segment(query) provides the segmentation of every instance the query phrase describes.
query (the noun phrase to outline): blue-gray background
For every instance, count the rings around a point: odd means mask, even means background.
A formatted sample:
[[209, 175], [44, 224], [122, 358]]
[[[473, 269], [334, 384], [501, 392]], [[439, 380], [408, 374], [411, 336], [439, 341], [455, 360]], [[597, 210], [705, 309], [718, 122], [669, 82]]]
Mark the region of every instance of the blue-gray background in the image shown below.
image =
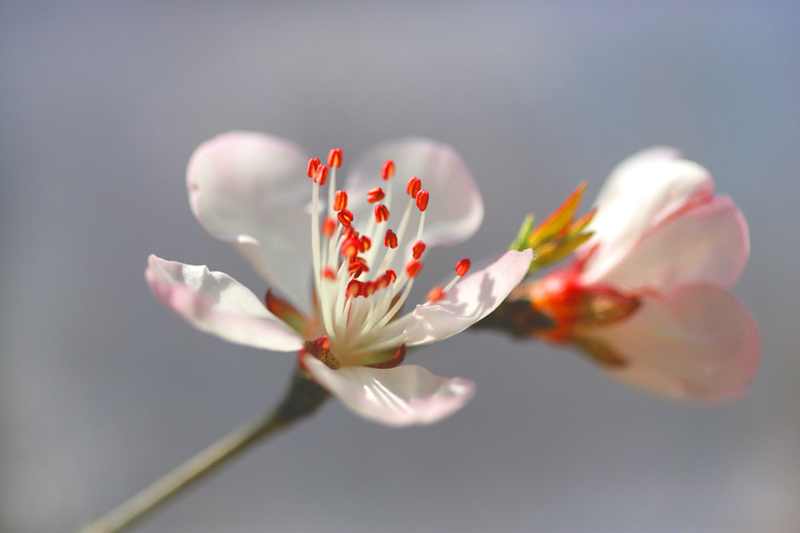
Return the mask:
[[259, 129], [292, 139], [320, 155], [339, 145], [347, 161], [380, 140], [414, 133], [452, 144], [465, 158], [485, 196], [487, 219], [471, 242], [429, 255], [430, 284], [464, 255], [476, 258], [504, 249], [528, 210], [543, 216], [584, 179], [591, 199], [615, 162], [651, 144], [670, 143], [712, 170], [719, 190], [733, 196], [751, 223], [752, 259], [735, 292], [760, 320], [764, 361], [747, 400], [717, 410], [665, 403], [619, 386], [570, 351], [470, 332], [414, 353], [413, 358], [439, 375], [472, 377], [478, 384], [477, 398], [462, 411], [440, 425], [398, 431], [367, 423], [332, 401], [314, 418], [253, 452], [141, 526], [147, 532], [382, 531], [788, 532], [800, 530], [800, 348], [797, 205], [800, 198], [800, 12], [797, 3], [683, 2], [404, 3], [246, 2], [1, 2], [0, 6], [0, 530], [11, 532], [69, 532], [85, 517], [106, 511], [230, 430], [279, 400], [295, 358], [231, 345], [193, 330], [152, 298], [141, 275], [149, 253], [230, 273], [260, 293], [264, 288], [233, 250], [205, 234], [188, 210], [183, 174], [190, 151], [204, 139], [231, 128]]

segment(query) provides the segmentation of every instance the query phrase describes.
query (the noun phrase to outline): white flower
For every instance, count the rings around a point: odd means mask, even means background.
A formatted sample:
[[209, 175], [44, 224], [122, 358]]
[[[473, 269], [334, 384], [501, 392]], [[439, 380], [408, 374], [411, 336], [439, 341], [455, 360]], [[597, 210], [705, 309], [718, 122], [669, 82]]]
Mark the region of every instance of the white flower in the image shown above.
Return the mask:
[[[300, 367], [360, 416], [391, 426], [434, 423], [457, 411], [473, 397], [474, 383], [462, 378], [444, 379], [416, 365], [399, 366], [408, 347], [431, 343], [462, 331], [494, 310], [526, 274], [532, 253], [508, 252], [486, 269], [465, 275], [469, 261], [460, 261], [453, 283], [431, 290], [428, 301], [402, 316], [400, 310], [422, 265], [422, 256], [435, 245], [459, 243], [477, 231], [483, 216], [482, 199], [466, 167], [452, 148], [422, 139], [408, 139], [380, 145], [356, 162], [342, 192], [336, 190], [336, 170], [342, 159], [341, 150], [331, 150], [327, 166], [308, 158], [291, 142], [258, 133], [232, 132], [215, 137], [198, 147], [187, 166], [187, 184], [193, 213], [210, 235], [233, 244], [272, 288], [283, 294], [289, 302], [269, 293], [265, 302], [226, 274], [150, 256], [145, 276], [156, 297], [196, 328], [232, 342], [269, 350], [300, 353]], [[327, 183], [327, 203], [320, 200], [321, 188]], [[411, 180], [392, 177], [395, 169]]]
[[554, 342], [570, 342], [581, 346], [615, 376], [638, 387], [673, 398], [717, 402], [733, 399], [744, 393], [757, 368], [760, 354], [760, 340], [757, 324], [745, 306], [727, 290], [741, 275], [750, 252], [746, 221], [730, 197], [713, 194], [714, 183], [706, 168], [678, 157], [676, 150], [656, 147], [632, 156], [614, 170], [596, 200], [597, 213], [587, 229], [596, 234], [576, 252], [576, 262], [543, 278], [532, 290], [533, 303], [557, 324], [555, 328], [543, 334]]

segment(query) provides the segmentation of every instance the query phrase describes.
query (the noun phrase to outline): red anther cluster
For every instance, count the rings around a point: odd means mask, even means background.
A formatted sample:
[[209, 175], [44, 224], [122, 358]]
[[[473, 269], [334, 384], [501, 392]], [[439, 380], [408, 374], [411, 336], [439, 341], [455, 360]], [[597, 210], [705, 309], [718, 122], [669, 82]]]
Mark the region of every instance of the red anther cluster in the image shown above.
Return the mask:
[[386, 181], [390, 179], [395, 173], [395, 168], [393, 160], [388, 160], [383, 163], [381, 174], [383, 180]]
[[385, 204], [377, 204], [374, 210], [376, 220], [378, 223], [389, 220], [389, 211]]
[[357, 256], [359, 249], [359, 237], [347, 237], [343, 242], [341, 248], [341, 254], [346, 257], [353, 258]]
[[412, 198], [416, 197], [421, 188], [421, 180], [416, 177], [412, 177], [409, 181], [407, 187], [407, 192]]
[[413, 258], [418, 261], [426, 248], [426, 245], [421, 241], [417, 241], [414, 245], [412, 249], [413, 254]]
[[322, 269], [321, 273], [322, 277], [323, 277], [330, 280], [334, 280], [336, 276], [334, 271], [331, 267], [327, 266]]
[[464, 276], [468, 271], [471, 265], [470, 259], [466, 258], [458, 262], [455, 267], [455, 270], [458, 276]]
[[420, 211], [425, 211], [427, 207], [429, 199], [429, 195], [428, 191], [424, 190], [420, 190], [416, 196], [416, 204]]
[[327, 180], [328, 171], [328, 167], [320, 164], [316, 168], [313, 178], [314, 182], [321, 186], [325, 184]]
[[395, 233], [391, 229], [387, 229], [387, 231], [384, 240], [384, 246], [394, 249], [398, 246], [398, 239]]
[[413, 278], [419, 273], [423, 266], [422, 262], [413, 259], [406, 263], [405, 268], [407, 274], [409, 278]]
[[348, 201], [348, 197], [346, 192], [342, 190], [337, 190], [335, 194], [334, 206], [333, 207], [334, 211], [340, 211], [346, 208]]
[[428, 293], [427, 300], [431, 302], [436, 302], [440, 300], [444, 297], [445, 293], [442, 287], [438, 286], [434, 286]]
[[321, 232], [326, 238], [331, 238], [335, 230], [337, 224], [336, 220], [330, 217], [325, 217], [325, 219], [323, 220]]
[[371, 248], [372, 242], [370, 238], [366, 236], [360, 236], [358, 244], [358, 247], [359, 251], [363, 253], [367, 251]]
[[377, 202], [381, 200], [385, 197], [385, 193], [383, 192], [381, 187], [375, 187], [370, 189], [367, 194], [369, 203], [373, 203]]
[[333, 168], [337, 168], [341, 167], [343, 154], [341, 148], [339, 148], [329, 150], [328, 158], [327, 162], [329, 167]]
[[313, 158], [309, 161], [307, 174], [309, 178], [313, 178], [317, 169], [318, 168], [320, 164], [320, 160], [317, 158]]
[[337, 215], [337, 217], [341, 224], [346, 227], [350, 227], [354, 217], [353, 213], [346, 209], [342, 209]]

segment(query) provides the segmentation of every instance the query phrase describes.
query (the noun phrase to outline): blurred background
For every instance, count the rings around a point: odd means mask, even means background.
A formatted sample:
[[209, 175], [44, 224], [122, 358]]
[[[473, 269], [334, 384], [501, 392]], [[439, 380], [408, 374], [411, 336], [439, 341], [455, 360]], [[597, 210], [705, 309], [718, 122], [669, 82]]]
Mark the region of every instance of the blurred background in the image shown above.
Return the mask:
[[487, 218], [475, 237], [455, 249], [438, 249], [426, 260], [427, 288], [464, 256], [477, 258], [504, 250], [527, 212], [545, 216], [583, 179], [589, 203], [616, 162], [653, 144], [672, 144], [713, 171], [718, 190], [734, 197], [750, 223], [753, 257], [734, 291], [760, 320], [764, 360], [747, 399], [718, 409], [661, 402], [618, 385], [573, 352], [485, 333], [466, 333], [413, 353], [413, 359], [439, 375], [469, 377], [478, 383], [477, 397], [461, 413], [434, 427], [394, 430], [363, 421], [332, 400], [317, 416], [250, 453], [135, 529], [142, 532], [407, 532], [800, 532], [800, 277], [796, 211], [800, 193], [800, 5], [793, 2], [160, 2], [2, 2], [0, 13], [0, 532], [71, 532], [86, 518], [104, 513], [237, 426], [260, 415], [282, 397], [295, 357], [234, 346], [192, 329], [151, 297], [142, 277], [148, 253], [227, 272], [259, 293], [266, 288], [230, 247], [209, 237], [193, 219], [186, 197], [183, 170], [194, 147], [219, 132], [235, 128], [265, 131], [297, 141], [318, 156], [341, 146], [346, 163], [378, 141], [415, 133], [445, 141], [462, 154], [484, 194]]

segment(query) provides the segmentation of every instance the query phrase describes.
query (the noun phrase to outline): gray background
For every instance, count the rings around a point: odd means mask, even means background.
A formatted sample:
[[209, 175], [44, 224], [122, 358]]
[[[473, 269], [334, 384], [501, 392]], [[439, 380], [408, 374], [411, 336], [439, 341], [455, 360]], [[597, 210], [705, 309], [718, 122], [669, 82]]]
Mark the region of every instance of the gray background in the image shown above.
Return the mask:
[[686, 2], [389, 3], [261, 2], [23, 2], [0, 3], [0, 531], [18, 532], [71, 531], [84, 517], [106, 511], [236, 426], [259, 415], [280, 398], [295, 357], [234, 346], [195, 331], [151, 298], [142, 275], [148, 253], [227, 272], [259, 292], [265, 288], [232, 249], [205, 234], [188, 210], [183, 173], [191, 150], [208, 137], [231, 128], [261, 129], [296, 141], [318, 155], [341, 146], [348, 161], [377, 141], [410, 134], [428, 135], [451, 144], [464, 156], [485, 196], [487, 219], [471, 242], [429, 255], [427, 287], [464, 255], [476, 258], [504, 249], [528, 210], [543, 216], [584, 179], [591, 199], [614, 164], [633, 152], [657, 143], [673, 144], [714, 172], [719, 190], [733, 195], [750, 222], [753, 254], [747, 270], [734, 291], [758, 317], [763, 337], [763, 363], [747, 400], [714, 410], [666, 403], [619, 386], [572, 352], [470, 332], [413, 353], [413, 359], [440, 375], [472, 377], [478, 384], [477, 398], [461, 412], [435, 427], [393, 430], [363, 421], [332, 401], [313, 419], [256, 450], [138, 528], [142, 532], [385, 531], [800, 532], [800, 382], [797, 215], [800, 192], [800, 10], [797, 3]]

